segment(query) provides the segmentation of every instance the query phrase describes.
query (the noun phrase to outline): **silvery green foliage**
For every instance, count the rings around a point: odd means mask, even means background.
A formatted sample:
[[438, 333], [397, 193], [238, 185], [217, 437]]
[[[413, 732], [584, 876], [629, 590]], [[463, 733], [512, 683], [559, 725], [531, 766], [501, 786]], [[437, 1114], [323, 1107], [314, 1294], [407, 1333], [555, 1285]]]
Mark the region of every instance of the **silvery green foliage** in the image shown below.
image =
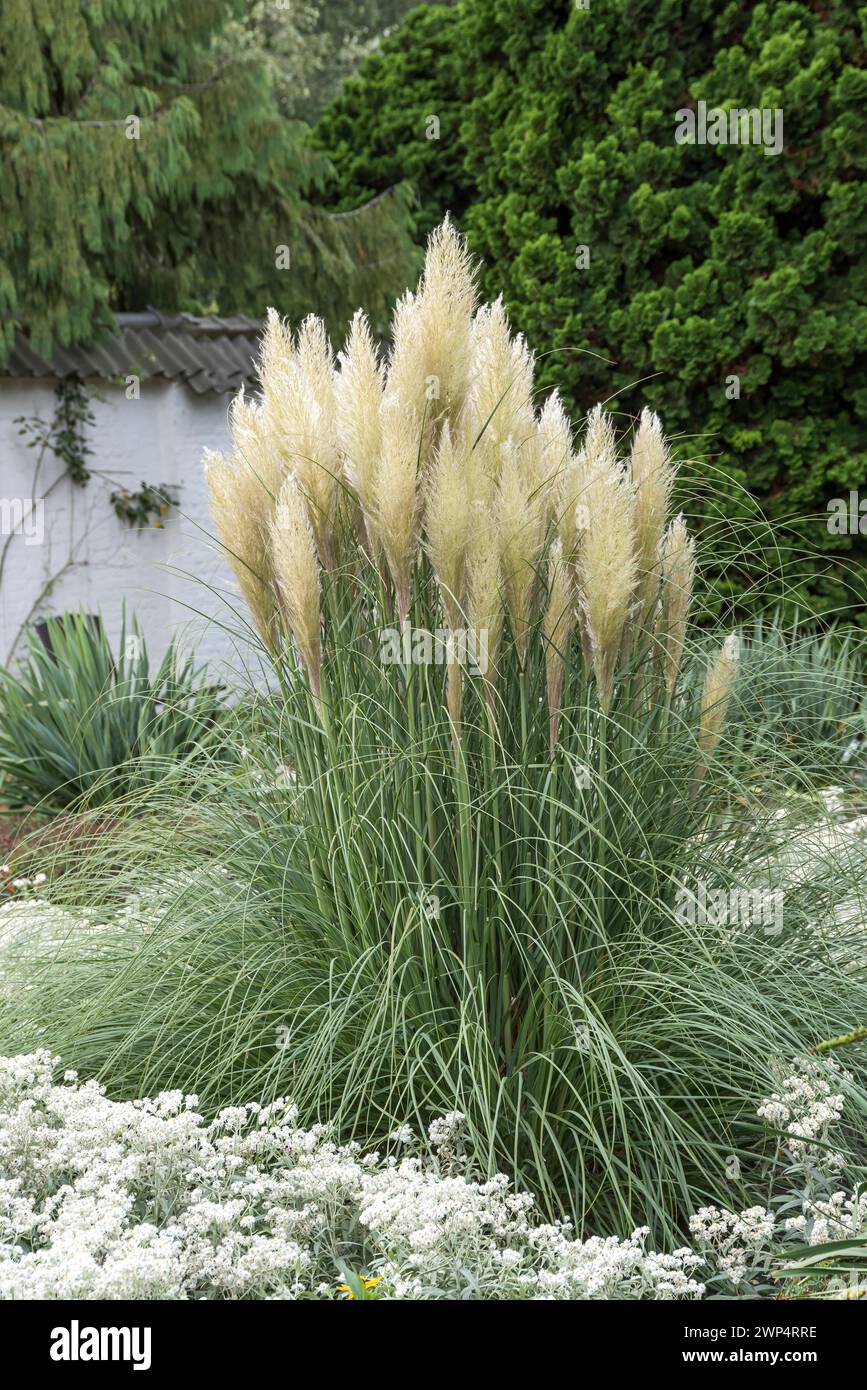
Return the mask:
[[[112, 1102], [99, 1084], [67, 1071], [57, 1084], [58, 1060], [45, 1051], [0, 1060], [0, 1297], [6, 1299], [333, 1299], [345, 1296], [347, 1269], [377, 1300], [476, 1300], [696, 1299], [713, 1290], [751, 1295], [773, 1288], [772, 1277], [795, 1247], [858, 1236], [867, 1226], [867, 1194], [833, 1189], [841, 1157], [826, 1145], [829, 1126], [840, 1120], [844, 1097], [830, 1088], [847, 1077], [833, 1062], [799, 1058], [757, 1112], [777, 1134], [780, 1148], [772, 1164], [782, 1177], [768, 1203], [737, 1212], [705, 1206], [688, 1223], [699, 1251], [682, 1248], [666, 1255], [646, 1250], [647, 1227], [624, 1240], [596, 1236], [575, 1241], [566, 1222], [543, 1223], [530, 1194], [512, 1191], [504, 1174], [485, 1180], [471, 1171], [464, 1144], [464, 1117], [457, 1111], [433, 1120], [424, 1146], [407, 1124], [391, 1133], [384, 1154], [337, 1143], [326, 1125], [299, 1128], [296, 1108], [285, 1100], [226, 1108], [210, 1123], [197, 1112], [197, 1098], [175, 1090], [132, 1102]], [[820, 1269], [820, 1289], [827, 1296], [842, 1296]]]
[[347, 1267], [364, 1275], [378, 1299], [663, 1299], [700, 1297], [704, 1288], [691, 1274], [702, 1258], [685, 1249], [666, 1256], [645, 1250], [646, 1229], [628, 1238], [575, 1240], [564, 1223], [542, 1224], [529, 1194], [512, 1192], [504, 1175], [483, 1181], [468, 1170], [461, 1137], [463, 1117], [456, 1112], [434, 1122], [424, 1151], [406, 1126], [389, 1139], [388, 1152], [364, 1154], [357, 1145], [337, 1145], [325, 1125], [299, 1129], [296, 1109], [285, 1100], [227, 1108], [209, 1123], [197, 1111], [197, 1098], [175, 1090], [134, 1102], [115, 1102], [93, 1081], [82, 1083], [72, 1071], [55, 1084], [56, 1059], [46, 1051], [0, 1060], [0, 1296], [6, 1299], [279, 1299], [340, 1298], [338, 1287]]
[[[863, 1242], [867, 1231], [867, 1193], [858, 1187], [839, 1186], [849, 1162], [834, 1146], [831, 1129], [842, 1121], [846, 1100], [845, 1089], [853, 1077], [831, 1057], [802, 1056], [781, 1070], [776, 1090], [761, 1102], [756, 1112], [776, 1137], [776, 1149], [768, 1155], [767, 1205], [754, 1205], [739, 1212], [711, 1205], [703, 1207], [690, 1218], [689, 1229], [699, 1249], [704, 1249], [710, 1272], [704, 1274], [712, 1288], [718, 1285], [743, 1294], [779, 1290], [782, 1270], [803, 1258], [804, 1248], [842, 1241]], [[814, 1282], [809, 1292], [835, 1298], [848, 1287], [830, 1277], [838, 1272], [839, 1254], [829, 1274], [817, 1267], [803, 1273]]]

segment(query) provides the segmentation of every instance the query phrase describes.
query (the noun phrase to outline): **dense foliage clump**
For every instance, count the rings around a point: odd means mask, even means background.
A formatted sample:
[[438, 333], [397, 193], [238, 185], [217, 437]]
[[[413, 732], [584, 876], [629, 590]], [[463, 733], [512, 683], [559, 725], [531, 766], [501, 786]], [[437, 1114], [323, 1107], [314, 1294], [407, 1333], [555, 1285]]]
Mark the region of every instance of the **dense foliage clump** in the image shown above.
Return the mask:
[[79, 611], [49, 618], [41, 632], [29, 628], [18, 670], [0, 667], [0, 785], [5, 809], [24, 812], [33, 807], [51, 813], [75, 806], [104, 806], [132, 790], [152, 786], [179, 764], [192, 761], [214, 734], [222, 709], [221, 687], [207, 683], [205, 671], [171, 641], [158, 665], [151, 669], [147, 648], [134, 619], [128, 625], [124, 616], [117, 653], [113, 652], [101, 620]]
[[[856, 7], [833, 3], [821, 8], [804, 3], [717, 5], [707, 0], [578, 7], [563, 0], [468, 0], [451, 10], [421, 8], [363, 69], [319, 124], [320, 141], [340, 172], [339, 195], [351, 200], [386, 187], [400, 171], [420, 189], [422, 233], [451, 208], [487, 265], [482, 289], [502, 288], [514, 322], [533, 339], [551, 345], [541, 377], [585, 408], [613, 392], [612, 409], [633, 416], [640, 401], [660, 409], [707, 486], [706, 517], [711, 526], [724, 488], [726, 513], [749, 521], [757, 497], [769, 518], [768, 544], [813, 552], [786, 575], [791, 597], [824, 609], [850, 604], [854, 570], [837, 562], [861, 557], [858, 534], [835, 534], [826, 526], [828, 502], [863, 484], [865, 465], [867, 273], [858, 235], [867, 211], [867, 140], [860, 115], [867, 92], [863, 22]], [[782, 110], [782, 150], [772, 155], [769, 144], [676, 143], [677, 111], [717, 108]], [[731, 551], [717, 568], [717, 591], [739, 598], [759, 582], [754, 561]]]
[[402, 286], [408, 265], [403, 198], [396, 192], [357, 214], [336, 218], [316, 204], [329, 164], [310, 147], [306, 126], [288, 118], [281, 95], [285, 73], [275, 52], [266, 62], [259, 34], [243, 28], [249, 7], [236, 0], [108, 0], [97, 6], [56, 0], [48, 7], [10, 0], [0, 14], [0, 199], [4, 212], [0, 248], [0, 362], [20, 328], [28, 331], [37, 350], [89, 340], [111, 324], [113, 311], [145, 309], [260, 313], [270, 302], [295, 315], [313, 309], [343, 318], [360, 297], [374, 309], [385, 288]]

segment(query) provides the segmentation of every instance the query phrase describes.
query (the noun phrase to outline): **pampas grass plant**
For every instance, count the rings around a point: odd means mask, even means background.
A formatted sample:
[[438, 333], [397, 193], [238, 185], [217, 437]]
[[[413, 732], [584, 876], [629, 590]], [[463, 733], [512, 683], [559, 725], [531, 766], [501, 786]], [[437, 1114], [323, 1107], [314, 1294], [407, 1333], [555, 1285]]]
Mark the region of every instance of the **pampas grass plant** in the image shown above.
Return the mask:
[[[99, 930], [52, 928], [7, 952], [3, 1045], [26, 1048], [37, 1025], [66, 1061], [133, 1094], [181, 1084], [214, 1101], [291, 1093], [306, 1120], [332, 1120], [340, 1134], [377, 1142], [399, 1123], [460, 1109], [478, 1163], [511, 1171], [554, 1216], [572, 1215], [585, 1233], [651, 1225], [658, 1240], [676, 1234], [686, 1213], [717, 1197], [733, 1152], [749, 1172], [758, 1128], [746, 1097], [767, 1094], [775, 1063], [847, 1028], [867, 1014], [861, 903], [863, 860], [856, 847], [830, 864], [818, 851], [808, 768], [777, 741], [728, 736], [731, 714], [745, 709], [731, 635], [711, 654], [688, 630], [696, 556], [683, 516], [671, 516], [675, 470], [659, 419], [645, 412], [624, 440], [601, 405], [575, 430], [558, 397], [537, 401], [531, 350], [511, 332], [502, 303], [477, 306], [473, 265], [449, 221], [434, 236], [421, 286], [396, 306], [390, 354], [381, 361], [359, 316], [336, 360], [310, 321], [296, 334], [270, 315], [261, 357], [262, 397], [230, 464], [208, 464], [217, 529], [273, 660], [278, 692], [259, 702], [265, 724], [241, 770], [212, 767], [206, 787], [170, 787], [62, 888], [66, 906], [97, 903]], [[685, 885], [772, 890], [783, 884], [782, 854], [803, 842], [798, 881], [786, 884], [785, 931], [770, 945], [760, 925], [684, 918], [677, 908]]]

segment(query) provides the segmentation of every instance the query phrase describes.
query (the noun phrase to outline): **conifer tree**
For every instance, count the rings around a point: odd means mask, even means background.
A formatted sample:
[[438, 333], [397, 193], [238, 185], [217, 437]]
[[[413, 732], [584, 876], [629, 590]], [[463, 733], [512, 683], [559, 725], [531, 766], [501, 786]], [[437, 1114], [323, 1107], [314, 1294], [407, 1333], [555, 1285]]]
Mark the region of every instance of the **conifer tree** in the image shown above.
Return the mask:
[[49, 0], [4, 0], [0, 16], [0, 330], [0, 354], [5, 354], [19, 328], [27, 329], [36, 350], [91, 339], [112, 322], [112, 310], [144, 309], [261, 313], [270, 302], [294, 317], [314, 309], [333, 322], [345, 319], [357, 303], [366, 303], [376, 316], [385, 310], [385, 293], [407, 282], [406, 198], [396, 189], [360, 212], [334, 218], [315, 202], [329, 166], [308, 144], [306, 127], [281, 115], [269, 70], [248, 50], [234, 50], [221, 39], [244, 10], [239, 0]]
[[[288, 114], [310, 122], [315, 119], [367, 56], [376, 51], [383, 37], [395, 31], [408, 11], [416, 7], [419, 0], [292, 0], [291, 4], [286, 0], [248, 0], [242, 20], [227, 29], [227, 43], [256, 46], [262, 62], [272, 69], [280, 108]], [[441, 5], [448, 0], [434, 0]]]
[[[624, 424], [646, 404], [662, 412], [706, 504], [709, 543], [719, 563], [712, 577], [720, 600], [747, 612], [760, 594], [777, 592], [784, 554], [791, 607], [864, 614], [866, 539], [850, 521], [843, 535], [828, 526], [829, 504], [863, 488], [867, 469], [867, 270], [863, 230], [867, 217], [867, 27], [864, 10], [844, 2], [679, 0], [576, 3], [572, 0], [460, 0], [456, 6], [417, 8], [347, 84], [318, 124], [319, 143], [340, 174], [330, 196], [348, 208], [404, 176], [418, 187], [420, 239], [450, 209], [483, 262], [482, 293], [503, 292], [514, 325], [549, 349], [539, 376], [544, 386], [557, 386], [575, 410], [604, 399]], [[678, 138], [686, 111], [698, 117], [702, 108], [755, 111], [773, 119], [774, 140], [728, 141]], [[763, 543], [742, 551], [742, 525], [755, 528]], [[759, 524], [753, 499], [758, 499], [771, 525]]]

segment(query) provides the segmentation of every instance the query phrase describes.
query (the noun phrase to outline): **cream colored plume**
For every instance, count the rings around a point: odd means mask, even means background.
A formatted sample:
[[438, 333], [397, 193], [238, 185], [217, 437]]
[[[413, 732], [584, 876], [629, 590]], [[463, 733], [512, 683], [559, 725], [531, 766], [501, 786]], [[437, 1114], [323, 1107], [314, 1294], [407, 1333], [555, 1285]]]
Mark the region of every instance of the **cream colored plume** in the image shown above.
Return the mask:
[[316, 546], [307, 503], [296, 475], [290, 471], [282, 485], [271, 528], [271, 547], [275, 576], [283, 617], [307, 671], [312, 694], [318, 705], [321, 693], [320, 576]]
[[544, 544], [546, 518], [544, 500], [532, 480], [528, 480], [520, 452], [509, 439], [500, 448], [501, 463], [495, 503], [495, 511], [500, 543], [500, 560], [505, 601], [518, 654], [522, 662], [526, 654], [532, 622], [532, 608], [542, 550]]
[[229, 406], [229, 422], [234, 454], [245, 471], [258, 482], [263, 495], [258, 500], [258, 506], [270, 517], [285, 471], [280, 453], [276, 446], [261, 403], [247, 398], [242, 387]]
[[386, 389], [388, 395], [401, 399], [410, 407], [417, 409], [420, 419], [424, 419], [426, 436], [432, 440], [434, 421], [439, 412], [439, 404], [434, 392], [439, 390], [439, 382], [428, 382], [422, 317], [417, 295], [407, 290], [397, 301], [392, 314], [391, 333], [392, 344], [387, 364]]
[[301, 323], [291, 353], [279, 351], [277, 340], [269, 351], [269, 365], [262, 383], [264, 416], [286, 472], [293, 471], [309, 505], [311, 520], [321, 562], [329, 568], [333, 563], [335, 544], [335, 518], [341, 462], [336, 423], [333, 354], [324, 325], [317, 317], [310, 316]]
[[416, 293], [406, 293], [398, 302], [394, 311], [388, 388], [416, 408], [425, 422], [426, 443], [433, 444], [436, 423], [443, 415], [455, 424], [466, 395], [471, 351], [471, 323], [476, 303], [475, 268], [464, 239], [447, 217], [429, 238], [422, 275]]
[[622, 470], [605, 462], [609, 457], [604, 430], [598, 429], [592, 443], [602, 461], [592, 472], [585, 488], [581, 505], [586, 522], [580, 545], [578, 563], [578, 593], [591, 651], [600, 705], [606, 713], [612, 702], [618, 656], [634, 603], [638, 576], [633, 509], [634, 499], [631, 485]]
[[346, 475], [359, 500], [364, 518], [370, 514], [381, 450], [381, 430], [380, 417], [385, 377], [383, 368], [379, 361], [366, 315], [359, 309], [353, 317], [344, 350], [338, 356], [340, 369], [335, 378], [335, 392], [338, 440]]
[[636, 621], [638, 627], [643, 628], [654, 609], [659, 589], [659, 548], [665, 529], [675, 476], [658, 416], [648, 409], [643, 409], [633, 441], [630, 459], [630, 472], [635, 494], [635, 525], [638, 569], [639, 573]]
[[556, 533], [563, 549], [564, 556], [571, 564], [576, 562], [582, 536], [586, 527], [585, 507], [583, 494], [589, 478], [586, 462], [586, 456], [583, 451], [578, 454], [571, 454], [555, 486], [552, 503]]
[[427, 550], [437, 579], [448, 624], [453, 630], [465, 625], [465, 587], [467, 555], [472, 523], [473, 479], [474, 469], [466, 444], [458, 438], [456, 443], [447, 420], [444, 425], [427, 484], [427, 502], [425, 512], [425, 529]]
[[579, 538], [577, 523], [577, 510], [585, 480], [584, 455], [576, 456], [573, 447], [572, 426], [558, 393], [554, 391], [547, 399], [540, 414], [537, 429], [540, 450], [539, 475], [553, 519], [557, 537], [561, 543], [565, 560], [571, 564], [575, 560]]
[[589, 475], [595, 474], [601, 470], [614, 469], [618, 466], [616, 432], [611, 416], [600, 402], [590, 411], [582, 444], [582, 450]]
[[662, 580], [661, 604], [658, 613], [658, 631], [664, 650], [665, 682], [669, 698], [673, 695], [681, 665], [689, 610], [696, 572], [695, 543], [688, 533], [682, 513], [671, 522], [660, 545], [659, 555]]
[[701, 772], [705, 768], [720, 739], [732, 690], [737, 677], [740, 654], [738, 634], [730, 634], [724, 641], [707, 672], [701, 699], [698, 741], [702, 757]]
[[555, 389], [547, 398], [538, 417], [537, 432], [539, 440], [541, 476], [555, 491], [559, 491], [560, 484], [574, 456], [571, 424], [558, 393]]
[[291, 328], [288, 321], [282, 319], [274, 308], [268, 308], [266, 316], [266, 322], [261, 341], [257, 364], [259, 380], [262, 386], [263, 396], [266, 400], [278, 389], [281, 382], [292, 370], [294, 350]]
[[576, 623], [576, 601], [574, 577], [571, 565], [564, 557], [562, 543], [558, 537], [553, 543], [549, 552], [548, 571], [548, 600], [544, 618], [544, 631], [546, 642], [546, 681], [549, 716], [549, 741], [552, 754], [557, 738], [564, 681], [566, 660], [570, 638]]
[[411, 599], [411, 577], [418, 547], [421, 497], [418, 461], [422, 422], [417, 410], [390, 391], [384, 398], [380, 414], [381, 436], [381, 454], [374, 485], [370, 517], [370, 525], [374, 542], [382, 548], [395, 589], [399, 620], [402, 627], [408, 617]]
[[209, 492], [210, 508], [219, 540], [237, 580], [258, 632], [268, 646], [273, 646], [275, 609], [268, 535], [273, 503], [270, 496], [245, 460], [206, 449], [204, 453], [204, 469]]
[[483, 431], [495, 446], [511, 439], [518, 449], [535, 437], [536, 425], [533, 401], [534, 360], [522, 335], [512, 338], [507, 316], [500, 296], [493, 304], [481, 306], [473, 319], [471, 339], [472, 365], [466, 409], [475, 438]]
[[423, 272], [417, 294], [422, 330], [426, 375], [439, 383], [439, 407], [454, 423], [463, 404], [467, 390], [471, 345], [471, 324], [476, 305], [476, 268], [467, 248], [465, 240], [458, 232], [447, 215], [443, 222], [429, 237]]
[[496, 523], [491, 506], [484, 499], [473, 502], [469, 552], [467, 564], [468, 619], [475, 646], [475, 660], [483, 651], [485, 669], [482, 673], [485, 684], [488, 703], [493, 709], [493, 693], [497, 671], [497, 661], [502, 633], [504, 615], [499, 540]]

